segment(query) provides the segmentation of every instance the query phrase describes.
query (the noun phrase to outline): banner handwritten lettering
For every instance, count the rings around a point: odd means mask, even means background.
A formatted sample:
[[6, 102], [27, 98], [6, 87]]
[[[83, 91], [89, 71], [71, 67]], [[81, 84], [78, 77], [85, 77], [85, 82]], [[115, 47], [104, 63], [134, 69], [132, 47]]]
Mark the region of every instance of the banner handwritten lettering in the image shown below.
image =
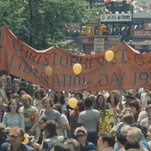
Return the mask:
[[[151, 53], [145, 54], [140, 54], [138, 53], [126, 43], [121, 43], [109, 49], [114, 52], [114, 58], [111, 62], [105, 61], [105, 54], [106, 50], [95, 55], [85, 56], [79, 56], [71, 53], [61, 48], [57, 47], [52, 47], [46, 50], [40, 51], [36, 50], [17, 38], [10, 30], [7, 26], [3, 26], [2, 39], [0, 45], [0, 70], [4, 70], [11, 74], [24, 79], [51, 89], [56, 90], [73, 91], [92, 90], [101, 91], [99, 90], [126, 89], [135, 89], [140, 87], [147, 86], [151, 84]], [[79, 75], [75, 75], [73, 71], [73, 65], [76, 63], [80, 63], [82, 66], [82, 71]], [[51, 66], [53, 68], [53, 72], [51, 76], [47, 76], [44, 71], [47, 66]]]

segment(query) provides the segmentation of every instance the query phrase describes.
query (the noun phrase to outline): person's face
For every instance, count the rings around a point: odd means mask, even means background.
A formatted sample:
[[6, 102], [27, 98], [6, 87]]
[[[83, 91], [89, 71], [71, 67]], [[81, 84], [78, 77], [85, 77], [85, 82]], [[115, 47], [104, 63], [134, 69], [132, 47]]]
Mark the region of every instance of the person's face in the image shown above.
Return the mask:
[[13, 101], [12, 102], [9, 107], [10, 107], [11, 111], [16, 111], [17, 107], [17, 102], [15, 100]]
[[115, 99], [113, 95], [112, 96], [111, 94], [110, 99], [111, 104], [114, 104], [114, 101]]
[[76, 136], [76, 137], [80, 144], [83, 142], [86, 142], [87, 138], [87, 136], [82, 132], [78, 132]]
[[15, 86], [13, 87], [19, 87], [19, 83], [17, 82], [16, 81], [13, 85]]
[[20, 91], [21, 96], [25, 94], [27, 94], [27, 92], [23, 90]]
[[31, 105], [30, 100], [26, 98], [27, 99], [23, 99], [23, 103], [25, 107], [29, 107]]
[[18, 131], [10, 131], [9, 136], [9, 138], [11, 145], [16, 146], [20, 145], [23, 140], [23, 136], [20, 136], [20, 132]]
[[145, 88], [145, 92], [149, 93], [150, 89], [151, 88], [147, 87]]
[[12, 98], [13, 94], [13, 92], [9, 92], [9, 97]]
[[45, 124], [43, 120], [39, 119], [38, 121], [38, 125], [39, 129], [44, 129], [44, 124]]
[[39, 91], [37, 94], [37, 98], [40, 99], [42, 98], [41, 93]]
[[49, 100], [45, 100], [45, 102], [44, 100], [42, 104], [45, 109], [47, 108], [51, 108], [51, 104], [50, 106]]
[[98, 102], [101, 106], [103, 103], [103, 97], [101, 96], [99, 96], [98, 101]]
[[56, 95], [57, 95], [58, 98], [61, 98], [62, 94], [59, 90]]
[[131, 106], [130, 109], [131, 113], [136, 114], [137, 112], [135, 107]]
[[132, 98], [128, 97], [126, 97], [126, 104], [128, 104], [132, 101], [130, 100], [134, 100]]
[[104, 142], [102, 141], [102, 137], [100, 136], [98, 140], [98, 144], [96, 145], [98, 145], [98, 149], [101, 150], [102, 150], [106, 147]]

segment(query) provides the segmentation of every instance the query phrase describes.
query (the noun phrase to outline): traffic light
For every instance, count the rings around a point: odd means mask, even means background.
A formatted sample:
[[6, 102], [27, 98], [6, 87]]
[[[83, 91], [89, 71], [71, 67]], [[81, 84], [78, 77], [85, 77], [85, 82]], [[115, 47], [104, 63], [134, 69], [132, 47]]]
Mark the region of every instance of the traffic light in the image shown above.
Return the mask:
[[103, 24], [101, 24], [100, 27], [100, 36], [103, 36], [101, 37], [106, 36], [107, 32], [107, 26]]
[[94, 25], [90, 25], [92, 26], [89, 26], [89, 36], [94, 36]]
[[82, 35], [88, 35], [88, 31], [89, 33], [88, 29], [89, 30], [88, 27], [89, 26], [82, 26]]
[[86, 25], [88, 26], [82, 26], [82, 35], [93, 36], [94, 36], [94, 26], [90, 25]]

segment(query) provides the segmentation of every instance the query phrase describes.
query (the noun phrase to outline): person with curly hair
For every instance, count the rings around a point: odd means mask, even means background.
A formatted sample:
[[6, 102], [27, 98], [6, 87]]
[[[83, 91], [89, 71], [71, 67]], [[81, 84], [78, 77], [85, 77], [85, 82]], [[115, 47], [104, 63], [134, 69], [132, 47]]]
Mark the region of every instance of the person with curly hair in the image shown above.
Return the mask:
[[33, 104], [38, 110], [39, 113], [42, 108], [43, 110], [42, 100], [45, 96], [46, 98], [46, 92], [44, 88], [37, 88], [37, 90], [35, 92], [35, 96], [33, 102]]

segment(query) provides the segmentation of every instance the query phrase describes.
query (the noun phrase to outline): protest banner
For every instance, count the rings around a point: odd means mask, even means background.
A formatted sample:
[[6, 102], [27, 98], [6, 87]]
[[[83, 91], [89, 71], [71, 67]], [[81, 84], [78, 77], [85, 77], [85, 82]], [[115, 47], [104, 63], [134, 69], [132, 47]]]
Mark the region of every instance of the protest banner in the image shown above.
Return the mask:
[[103, 111], [100, 111], [100, 115], [99, 128], [99, 132], [98, 137], [100, 134], [101, 133], [106, 132], [110, 132], [111, 130], [115, 125], [115, 121], [114, 116], [113, 109], [107, 109]]
[[[123, 41], [110, 49], [114, 52], [114, 57], [112, 61], [106, 61], [105, 54], [106, 50], [95, 55], [83, 56], [76, 55], [56, 46], [40, 51], [36, 50], [17, 38], [7, 26], [3, 26], [2, 37], [0, 45], [0, 70], [6, 71], [11, 74], [26, 80], [54, 90], [75, 91], [89, 91], [96, 90], [94, 91], [107, 90], [111, 90], [115, 89], [120, 90], [130, 89], [134, 89], [146, 86], [151, 85], [151, 53], [144, 54], [140, 54]], [[77, 76], [73, 71], [73, 67], [75, 63], [79, 63], [82, 67], [82, 71]], [[51, 72], [46, 75], [45, 71], [46, 67], [50, 67], [52, 69]]]

